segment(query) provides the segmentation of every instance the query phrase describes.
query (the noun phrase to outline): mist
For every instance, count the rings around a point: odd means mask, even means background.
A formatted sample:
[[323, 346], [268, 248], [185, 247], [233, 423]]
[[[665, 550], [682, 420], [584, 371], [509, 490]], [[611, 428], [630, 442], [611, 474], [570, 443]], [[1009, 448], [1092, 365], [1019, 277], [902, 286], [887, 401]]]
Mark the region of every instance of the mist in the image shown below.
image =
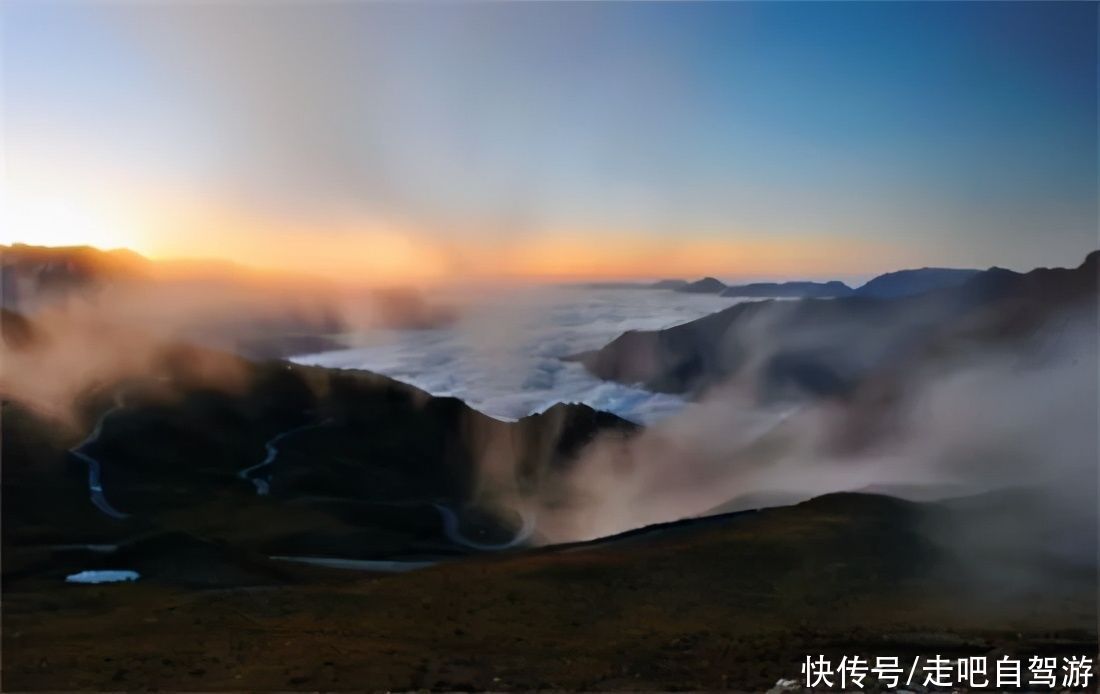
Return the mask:
[[[517, 432], [500, 423], [472, 422], [464, 437], [479, 473], [469, 504], [497, 511], [502, 519], [536, 515], [539, 542], [553, 543], [592, 539], [660, 522], [791, 503], [836, 491], [874, 491], [916, 500], [942, 500], [994, 493], [1025, 495], [1031, 528], [1095, 528], [1098, 395], [1096, 314], [1088, 309], [1053, 314], [1036, 331], [1008, 340], [986, 340], [964, 333], [939, 336], [952, 349], [933, 359], [906, 338], [934, 327], [942, 313], [929, 303], [907, 314], [901, 328], [853, 340], [856, 325], [844, 320], [782, 325], [797, 302], [773, 302], [773, 311], [750, 314], [736, 331], [721, 336], [716, 359], [732, 359], [729, 379], [697, 390], [695, 400], [674, 409], [661, 406], [661, 416], [636, 433], [599, 435], [570, 462], [555, 461], [553, 451], [563, 426], [560, 412], [549, 412], [543, 428]], [[234, 274], [151, 277], [140, 274], [108, 282], [63, 283], [55, 294], [45, 293], [41, 268], [6, 268], [5, 284], [50, 300], [31, 304], [31, 338], [19, 341], [6, 323], [0, 392], [72, 426], [79, 426], [81, 400], [105, 386], [160, 373], [176, 345], [198, 345], [185, 358], [188, 383], [235, 392], [247, 387], [244, 364], [233, 352], [259, 358], [284, 356], [283, 348], [333, 347], [332, 339], [369, 341], [378, 329], [451, 326], [458, 345], [485, 362], [476, 379], [502, 379], [502, 390], [524, 409], [513, 420], [533, 412], [527, 381], [512, 383], [517, 346], [534, 341], [539, 359], [556, 362], [580, 348], [598, 346], [606, 329], [665, 328], [663, 313], [618, 314], [601, 304], [577, 308], [565, 318], [577, 328], [560, 342], [547, 342], [531, 329], [568, 289], [531, 289], [524, 300], [491, 301], [469, 288], [438, 303], [408, 289], [353, 291], [341, 286]], [[785, 352], [824, 349], [849, 386], [825, 396], [776, 383], [770, 364]], [[1020, 544], [1025, 533], [966, 535], [952, 529], [938, 538], [956, 544]], [[1036, 534], [1030, 543], [1072, 557], [1088, 556], [1088, 540], [1048, 542], [1051, 531]], [[558, 402], [576, 384], [571, 375], [551, 393]], [[418, 340], [429, 343], [435, 338], [412, 330]], [[274, 339], [261, 349], [248, 340]], [[455, 370], [445, 353], [440, 369]]]
[[17, 245], [1, 248], [5, 339], [0, 344], [0, 394], [72, 424], [80, 397], [111, 383], [163, 373], [164, 362], [182, 349], [188, 356], [176, 364], [190, 385], [218, 387], [234, 393], [243, 387], [241, 358], [260, 360], [344, 346], [345, 335], [382, 329], [430, 327], [450, 323], [458, 309], [454, 300], [440, 304], [410, 286], [374, 287], [344, 284], [303, 276], [258, 272], [229, 264], [204, 262], [176, 263], [153, 262], [130, 252], [103, 252], [85, 247], [53, 249]]
[[[760, 380], [766, 378], [763, 358], [747, 360], [755, 366], [708, 392], [681, 413], [657, 423], [629, 439], [610, 437], [594, 441], [567, 472], [540, 492], [539, 528], [545, 543], [592, 539], [647, 525], [710, 514], [794, 503], [827, 493], [843, 491], [877, 492], [922, 501], [988, 498], [992, 519], [1026, 516], [1030, 535], [997, 524], [963, 533], [957, 527], [929, 529], [935, 540], [954, 547], [1001, 546], [1025, 553], [1054, 552], [1069, 560], [1095, 562], [1098, 397], [1096, 316], [1091, 308], [1047, 321], [1039, 332], [995, 348], [975, 341], [952, 359], [892, 363], [869, 373], [854, 393], [844, 397], [761, 399]], [[754, 346], [756, 354], [769, 351], [766, 343]], [[1013, 499], [1007, 510], [997, 495]]]

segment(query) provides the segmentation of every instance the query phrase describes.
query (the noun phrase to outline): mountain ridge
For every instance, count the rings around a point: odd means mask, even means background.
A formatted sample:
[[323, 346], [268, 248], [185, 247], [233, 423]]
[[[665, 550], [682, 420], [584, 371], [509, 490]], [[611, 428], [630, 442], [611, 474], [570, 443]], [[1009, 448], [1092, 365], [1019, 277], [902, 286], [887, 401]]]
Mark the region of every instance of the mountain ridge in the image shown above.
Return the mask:
[[905, 353], [952, 329], [965, 330], [987, 323], [986, 331], [1022, 332], [1024, 324], [1036, 324], [1065, 304], [1097, 298], [1097, 251], [1091, 252], [1077, 268], [1039, 268], [1023, 274], [997, 267], [971, 275], [961, 284], [893, 298], [854, 295], [828, 299], [768, 300], [738, 303], [719, 312], [660, 331], [626, 331], [600, 349], [566, 357], [581, 363], [598, 378], [643, 386], [657, 392], [697, 394], [740, 371], [759, 344], [767, 344], [770, 353], [761, 367], [763, 380], [790, 383], [801, 389], [839, 396], [869, 367], [900, 350]]

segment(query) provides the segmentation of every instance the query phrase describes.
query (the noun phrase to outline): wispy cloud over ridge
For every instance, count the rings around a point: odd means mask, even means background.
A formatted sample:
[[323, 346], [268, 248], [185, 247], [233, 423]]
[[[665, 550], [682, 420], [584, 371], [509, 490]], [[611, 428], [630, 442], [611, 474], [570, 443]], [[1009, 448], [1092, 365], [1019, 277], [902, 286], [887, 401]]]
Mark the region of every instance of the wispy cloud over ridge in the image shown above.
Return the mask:
[[682, 398], [595, 379], [578, 363], [561, 361], [563, 357], [599, 347], [626, 330], [663, 328], [706, 315], [736, 303], [736, 299], [653, 290], [568, 288], [512, 291], [505, 297], [483, 297], [469, 308], [454, 326], [430, 330], [373, 332], [360, 337], [357, 347], [294, 358], [296, 362], [328, 367], [364, 369], [388, 375], [437, 395], [458, 397], [476, 409], [499, 419], [511, 420], [542, 411], [559, 402], [580, 402], [644, 424], [654, 422], [683, 408]]

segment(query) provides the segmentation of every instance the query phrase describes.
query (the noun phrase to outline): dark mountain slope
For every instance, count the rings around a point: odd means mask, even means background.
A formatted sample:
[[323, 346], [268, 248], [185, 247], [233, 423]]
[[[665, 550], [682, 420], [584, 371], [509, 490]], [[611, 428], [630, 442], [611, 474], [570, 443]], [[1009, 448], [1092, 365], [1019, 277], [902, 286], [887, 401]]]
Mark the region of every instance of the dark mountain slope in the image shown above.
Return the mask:
[[928, 268], [918, 268], [885, 273], [874, 278], [855, 290], [856, 295], [875, 298], [897, 298], [915, 295], [933, 290], [958, 286], [966, 282], [981, 271], [972, 269]]
[[15, 244], [11, 246], [0, 246], [0, 279], [4, 308], [24, 311], [77, 297], [89, 299], [107, 286], [148, 281], [152, 263], [139, 255], [126, 250], [104, 251], [89, 247], [67, 247], [49, 248]]
[[[405, 384], [366, 372], [336, 371], [272, 362], [257, 364], [197, 347], [166, 347], [151, 370], [139, 377], [103, 382], [77, 402], [75, 422], [68, 426], [5, 396], [3, 407], [3, 539], [5, 548], [88, 542], [116, 542], [139, 533], [183, 532], [203, 539], [228, 541], [243, 550], [282, 554], [308, 550], [307, 535], [329, 553], [371, 558], [410, 553], [462, 552], [443, 537], [440, 518], [432, 503], [447, 504], [489, 536], [509, 538], [507, 508], [540, 481], [564, 470], [582, 446], [599, 431], [633, 432], [634, 424], [584, 406], [566, 404], [514, 423], [497, 421], [452, 398], [436, 398]], [[130, 517], [119, 521], [101, 514], [89, 500], [89, 466], [69, 452], [94, 429], [102, 421], [100, 437], [80, 450], [100, 462], [99, 479], [109, 503]], [[270, 466], [240, 476], [270, 455], [272, 445], [278, 452]], [[259, 496], [253, 480], [265, 481], [269, 494]]]
[[853, 291], [848, 285], [838, 281], [821, 282], [799, 281], [778, 283], [754, 283], [729, 286], [721, 292], [721, 296], [738, 297], [781, 298], [831, 298], [851, 295]]
[[716, 294], [725, 289], [725, 285], [720, 281], [712, 277], [707, 277], [675, 288], [675, 291], [687, 293], [703, 293]]
[[1028, 334], [1047, 320], [1077, 306], [1095, 305], [1097, 297], [1097, 252], [1092, 253], [1075, 269], [1039, 269], [1023, 274], [996, 268], [975, 275], [961, 285], [896, 299], [881, 299], [855, 296], [824, 300], [746, 302], [691, 322], [660, 331], [629, 331], [599, 350], [574, 356], [599, 378], [638, 384], [660, 392], [695, 393], [736, 375], [752, 377], [766, 398], [793, 394], [844, 395], [866, 374], [889, 359], [895, 362], [926, 353], [934, 342], [962, 338], [998, 343]]

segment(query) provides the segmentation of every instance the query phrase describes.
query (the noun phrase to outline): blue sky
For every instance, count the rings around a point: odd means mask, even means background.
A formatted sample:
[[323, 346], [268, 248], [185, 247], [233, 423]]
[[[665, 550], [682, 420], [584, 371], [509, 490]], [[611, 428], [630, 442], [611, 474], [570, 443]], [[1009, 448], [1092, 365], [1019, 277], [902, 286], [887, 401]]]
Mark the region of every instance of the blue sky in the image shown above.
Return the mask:
[[[247, 237], [224, 245], [242, 252], [267, 245], [337, 244], [354, 237], [359, 226], [401, 236], [403, 244], [439, 251], [444, 269], [458, 257], [492, 256], [498, 245], [550, 244], [567, 258], [588, 238], [607, 256], [631, 241], [652, 250], [609, 274], [658, 274], [662, 248], [698, 247], [691, 270], [714, 254], [713, 274], [849, 274], [857, 266], [837, 258], [859, 253], [868, 272], [904, 265], [1008, 266], [1067, 265], [1097, 246], [1097, 6], [1092, 3], [718, 3], [696, 4], [79, 3], [14, 0], [5, 4], [4, 123], [10, 194], [18, 198], [28, 186], [39, 199], [110, 198], [114, 218], [171, 190], [173, 204], [247, 210], [221, 233]], [[190, 242], [186, 228], [159, 228], [145, 213], [134, 236], [139, 249], [166, 254], [217, 254], [220, 244], [212, 233]], [[817, 248], [822, 262], [785, 265], [775, 259], [787, 248]], [[7, 229], [8, 240], [34, 240], [32, 230]]]

